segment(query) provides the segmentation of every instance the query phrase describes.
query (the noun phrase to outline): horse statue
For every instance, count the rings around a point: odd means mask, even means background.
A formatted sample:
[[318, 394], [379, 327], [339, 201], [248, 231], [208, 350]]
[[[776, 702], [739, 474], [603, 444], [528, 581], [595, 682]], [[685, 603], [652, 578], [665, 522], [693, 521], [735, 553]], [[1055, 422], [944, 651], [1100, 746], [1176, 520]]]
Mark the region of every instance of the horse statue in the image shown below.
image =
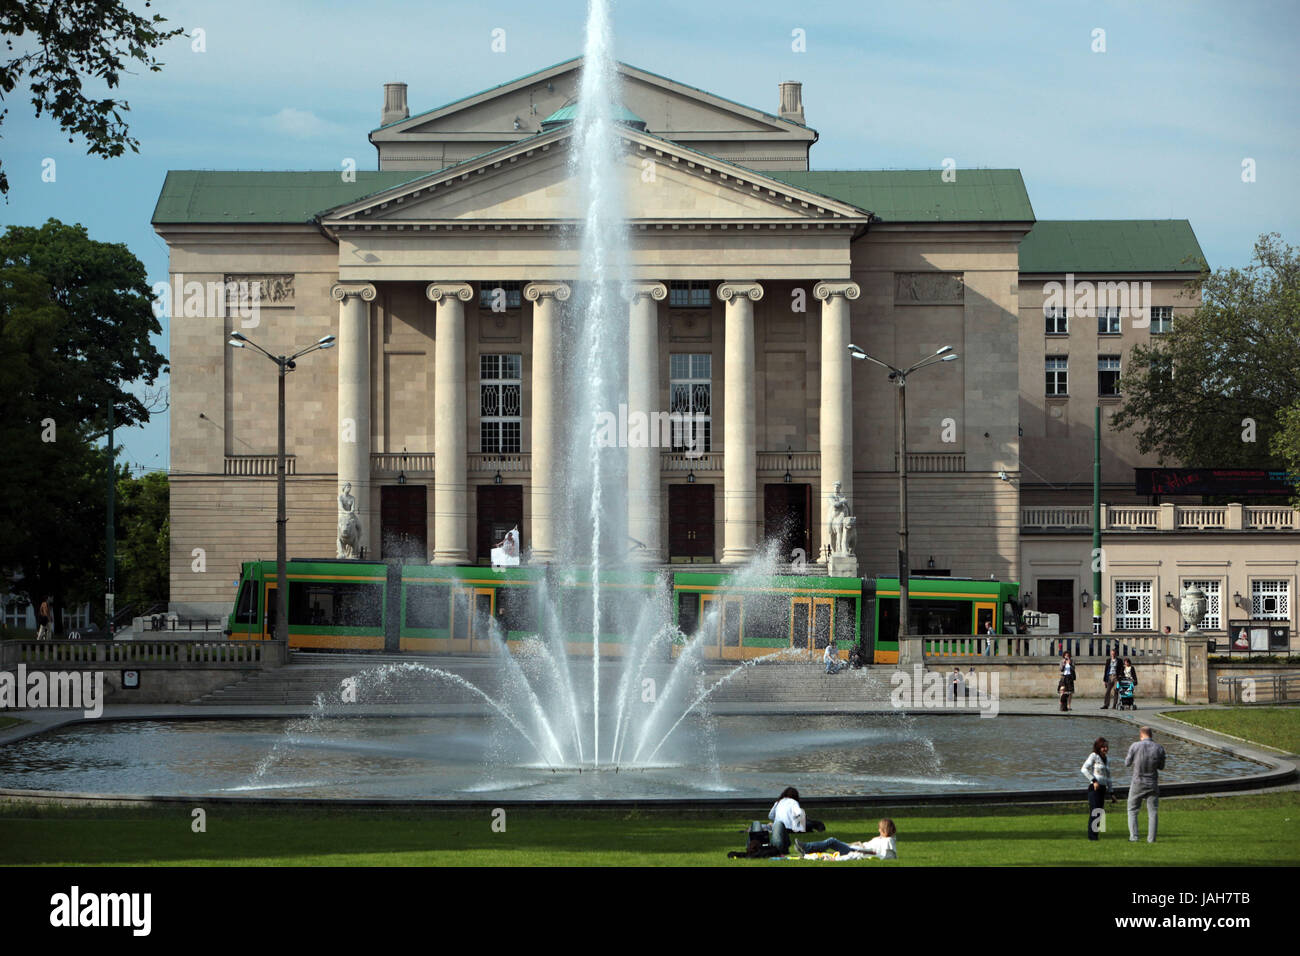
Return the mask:
[[355, 498], [350, 494], [351, 484], [346, 482], [338, 499], [339, 505], [337, 551], [337, 558], [354, 558], [359, 557], [361, 537], [361, 525], [355, 510]]

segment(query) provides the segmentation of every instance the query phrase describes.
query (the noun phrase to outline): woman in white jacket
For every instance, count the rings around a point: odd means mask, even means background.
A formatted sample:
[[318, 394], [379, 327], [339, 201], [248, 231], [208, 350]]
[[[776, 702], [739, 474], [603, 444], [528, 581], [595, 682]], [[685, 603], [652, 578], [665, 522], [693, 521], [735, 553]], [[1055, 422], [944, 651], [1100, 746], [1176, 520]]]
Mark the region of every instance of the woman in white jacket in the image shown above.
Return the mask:
[[1092, 752], [1080, 770], [1089, 781], [1088, 792], [1089, 813], [1087, 834], [1089, 840], [1098, 840], [1100, 830], [1104, 829], [1104, 803], [1112, 785], [1108, 761], [1108, 741], [1104, 738], [1098, 738], [1094, 743]]

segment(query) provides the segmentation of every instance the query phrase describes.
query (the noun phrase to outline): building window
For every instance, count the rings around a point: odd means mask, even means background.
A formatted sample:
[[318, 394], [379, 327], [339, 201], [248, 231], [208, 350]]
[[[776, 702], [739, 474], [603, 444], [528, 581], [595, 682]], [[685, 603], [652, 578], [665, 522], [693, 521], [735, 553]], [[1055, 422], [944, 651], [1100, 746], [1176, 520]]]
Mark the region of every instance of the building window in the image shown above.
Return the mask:
[[711, 452], [711, 354], [697, 354], [675, 353], [670, 355], [670, 412], [674, 418], [672, 429], [672, 451]]
[[[1184, 592], [1197, 588], [1201, 589], [1206, 595], [1206, 613], [1200, 627], [1207, 630], [1222, 630], [1221, 615], [1221, 582], [1217, 580], [1203, 580], [1183, 579], [1182, 588]], [[1184, 621], [1182, 629], [1186, 630], [1188, 626]]]
[[73, 612], [65, 610], [61, 612], [63, 630], [65, 634], [86, 629], [90, 622], [90, 609], [88, 604], [84, 604]]
[[1111, 307], [1099, 307], [1097, 311], [1098, 315], [1098, 333], [1102, 335], [1117, 335], [1121, 333], [1120, 312], [1120, 307], [1115, 306]]
[[1045, 306], [1044, 311], [1047, 335], [1068, 335], [1068, 311], [1067, 307]]
[[5, 597], [3, 603], [3, 616], [5, 628], [26, 628], [27, 624], [28, 601], [15, 597]]
[[1152, 581], [1116, 580], [1114, 584], [1114, 613], [1116, 630], [1149, 630], [1153, 629], [1152, 606]]
[[669, 282], [669, 292], [668, 305], [673, 308], [706, 308], [710, 307], [711, 284], [706, 280], [692, 280], [688, 281], [674, 280]]
[[1068, 394], [1068, 357], [1054, 357], [1048, 356], [1046, 360], [1046, 396], [1064, 396]]
[[1150, 334], [1163, 334], [1171, 331], [1172, 323], [1172, 307], [1166, 306], [1162, 307], [1150, 307]]
[[498, 312], [520, 309], [522, 304], [522, 291], [523, 283], [519, 281], [501, 281], [493, 283], [486, 282], [481, 285], [479, 302], [480, 308]]
[[516, 454], [521, 452], [521, 356], [516, 354], [495, 355], [480, 355], [480, 450], [484, 453]]
[[1251, 618], [1255, 620], [1289, 620], [1289, 582], [1285, 580], [1252, 580], [1251, 585]]
[[1098, 363], [1098, 397], [1119, 396], [1120, 356], [1099, 356]]

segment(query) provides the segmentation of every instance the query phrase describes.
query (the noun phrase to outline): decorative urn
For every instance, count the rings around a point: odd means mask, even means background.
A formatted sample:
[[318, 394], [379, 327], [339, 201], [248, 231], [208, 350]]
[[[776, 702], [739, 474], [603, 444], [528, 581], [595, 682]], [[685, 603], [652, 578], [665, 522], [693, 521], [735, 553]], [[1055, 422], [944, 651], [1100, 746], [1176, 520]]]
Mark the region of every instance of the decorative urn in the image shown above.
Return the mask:
[[1204, 591], [1198, 588], [1193, 588], [1183, 592], [1181, 599], [1181, 613], [1189, 628], [1189, 633], [1199, 633], [1199, 625], [1204, 620], [1207, 609], [1207, 599]]

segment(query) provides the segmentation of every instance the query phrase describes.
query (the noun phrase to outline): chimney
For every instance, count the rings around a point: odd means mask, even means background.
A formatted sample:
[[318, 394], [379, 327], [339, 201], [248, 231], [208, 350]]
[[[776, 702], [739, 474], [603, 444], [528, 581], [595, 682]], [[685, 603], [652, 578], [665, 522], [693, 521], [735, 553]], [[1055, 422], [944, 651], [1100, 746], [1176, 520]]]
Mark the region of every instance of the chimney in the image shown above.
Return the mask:
[[805, 119], [802, 101], [802, 83], [797, 81], [788, 81], [779, 83], [779, 114], [780, 118], [801, 124], [805, 124]]
[[407, 84], [396, 82], [384, 84], [384, 104], [381, 116], [381, 127], [408, 118], [409, 114], [407, 103]]

